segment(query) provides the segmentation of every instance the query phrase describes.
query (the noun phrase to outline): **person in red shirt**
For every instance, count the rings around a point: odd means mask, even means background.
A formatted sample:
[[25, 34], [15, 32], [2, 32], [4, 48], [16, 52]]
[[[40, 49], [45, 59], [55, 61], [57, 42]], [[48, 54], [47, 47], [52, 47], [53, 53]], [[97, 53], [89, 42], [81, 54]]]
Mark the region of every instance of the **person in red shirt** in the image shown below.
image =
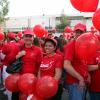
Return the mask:
[[[38, 71], [41, 61], [42, 57], [42, 53], [41, 49], [33, 44], [34, 38], [34, 34], [32, 30], [31, 29], [27, 29], [24, 31], [23, 38], [24, 42], [24, 46], [23, 46], [21, 51], [17, 53], [19, 54], [16, 55], [16, 59], [20, 58], [20, 56], [23, 63], [22, 65], [22, 69], [20, 73], [21, 74], [30, 73], [35, 75], [36, 77], [38, 72]], [[19, 100], [18, 96], [19, 98], [19, 93], [15, 93], [15, 94], [12, 98], [12, 100]]]
[[[11, 64], [15, 59], [16, 61], [16, 56], [19, 51], [20, 51], [19, 45], [18, 42], [17, 44], [15, 40], [16, 34], [12, 32], [11, 32], [7, 34], [8, 39], [7, 43], [3, 45], [2, 50], [2, 52], [5, 56], [4, 60], [2, 61], [3, 65], [3, 72], [2, 72], [4, 84], [5, 82], [5, 80], [10, 74], [6, 72], [6, 69], [9, 64], [10, 66], [10, 62]], [[8, 96], [8, 100], [11, 100], [11, 95], [12, 93], [10, 91], [6, 90], [5, 92]]]
[[57, 41], [54, 39], [49, 38], [45, 40], [44, 47], [45, 55], [42, 60], [41, 63], [39, 70], [39, 72], [38, 76], [40, 77], [47, 76], [45, 75], [53, 77], [55, 77], [53, 78], [57, 80], [59, 84], [59, 88], [57, 94], [53, 97], [47, 100], [61, 100], [62, 90], [62, 86], [59, 81], [60, 81], [62, 72], [63, 64], [63, 57], [60, 55], [56, 53], [56, 49]]
[[[64, 63], [64, 67], [68, 74], [67, 75], [66, 81], [68, 85], [69, 96], [69, 100], [84, 100], [85, 98], [85, 93], [86, 89], [85, 84], [87, 84], [88, 74], [88, 65], [84, 63], [79, 58], [76, 54], [75, 51], [75, 40], [82, 34], [86, 31], [86, 26], [84, 24], [78, 23], [74, 28], [75, 36], [74, 40], [71, 41], [66, 45], [65, 50]], [[97, 68], [99, 66], [91, 66], [93, 65], [89, 66], [89, 70], [90, 69], [93, 67]]]
[[5, 56], [2, 52], [3, 44], [4, 46], [4, 41], [5, 37], [3, 32], [0, 32], [0, 92], [4, 92], [5, 90], [5, 88], [3, 82], [2, 73], [2, 69], [3, 65], [2, 62]]
[[24, 36], [23, 37], [24, 43], [25, 43], [22, 51], [20, 51], [16, 57], [16, 59], [20, 57], [22, 57], [22, 62], [23, 62], [21, 74], [27, 73], [31, 73], [35, 75], [37, 75], [38, 69], [40, 65], [42, 57], [42, 53], [41, 49], [33, 44], [34, 36], [34, 32], [33, 34], [32, 30], [28, 29], [24, 31]]
[[99, 65], [99, 69], [95, 70], [96, 71], [91, 71], [90, 73], [90, 77], [91, 81], [89, 85], [89, 86], [88, 90], [89, 88], [90, 100], [100, 100], [100, 51], [98, 52], [97, 53], [95, 58], [94, 58], [92, 63], [97, 64]]

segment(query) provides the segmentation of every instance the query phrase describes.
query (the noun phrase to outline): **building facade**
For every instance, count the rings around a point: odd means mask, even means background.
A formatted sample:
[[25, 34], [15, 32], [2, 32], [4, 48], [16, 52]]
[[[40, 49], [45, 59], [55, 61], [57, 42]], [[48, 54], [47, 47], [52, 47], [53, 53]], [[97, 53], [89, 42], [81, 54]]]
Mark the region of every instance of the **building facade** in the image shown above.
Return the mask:
[[[15, 32], [22, 31], [27, 28], [33, 28], [35, 25], [40, 24], [47, 28], [48, 29], [52, 27], [56, 27], [56, 25], [60, 23], [60, 19], [61, 15], [57, 15], [51, 16], [43, 15], [41, 16], [36, 16], [22, 17], [18, 17], [10, 18], [5, 22], [4, 29], [7, 31], [11, 31]], [[87, 31], [89, 31], [91, 26], [93, 26], [92, 23], [91, 19], [92, 15], [92, 13], [88, 14], [80, 13], [81, 14], [67, 15], [70, 21], [70, 26], [73, 28], [75, 25], [76, 24], [80, 22], [86, 24], [87, 28]]]

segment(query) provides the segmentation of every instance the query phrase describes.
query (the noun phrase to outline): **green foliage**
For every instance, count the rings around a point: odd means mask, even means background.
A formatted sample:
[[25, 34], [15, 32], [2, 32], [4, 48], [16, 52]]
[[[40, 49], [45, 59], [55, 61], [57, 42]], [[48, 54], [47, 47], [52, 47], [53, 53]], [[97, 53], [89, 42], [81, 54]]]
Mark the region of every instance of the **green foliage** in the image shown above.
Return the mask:
[[60, 18], [60, 24], [57, 24], [56, 26], [56, 30], [57, 28], [58, 32], [63, 32], [63, 31], [66, 26], [70, 26], [70, 21], [66, 15], [62, 14]]
[[4, 23], [5, 22], [6, 18], [5, 18], [8, 13], [9, 9], [7, 8], [9, 8], [9, 4], [8, 0], [0, 0], [0, 24]]

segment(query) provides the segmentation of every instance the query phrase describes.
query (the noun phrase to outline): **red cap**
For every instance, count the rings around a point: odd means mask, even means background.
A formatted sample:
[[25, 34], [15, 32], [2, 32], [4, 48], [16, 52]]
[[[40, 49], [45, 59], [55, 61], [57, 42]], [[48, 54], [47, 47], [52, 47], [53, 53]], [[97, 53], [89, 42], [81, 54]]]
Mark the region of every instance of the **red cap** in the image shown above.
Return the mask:
[[15, 33], [11, 32], [10, 32], [7, 34], [8, 38], [13, 39], [15, 39], [16, 35]]
[[74, 31], [78, 30], [85, 31], [86, 29], [86, 25], [82, 24], [83, 23], [79, 23], [75, 25], [74, 30]]
[[66, 33], [70, 33], [74, 31], [70, 28], [72, 27], [66, 26], [64, 29], [65, 34]]
[[27, 29], [24, 31], [24, 35], [28, 35], [26, 34], [30, 35], [34, 35], [33, 31], [31, 29]]
[[57, 43], [56, 39], [52, 38], [47, 38], [46, 37], [45, 42], [50, 41], [52, 41], [57, 47]]

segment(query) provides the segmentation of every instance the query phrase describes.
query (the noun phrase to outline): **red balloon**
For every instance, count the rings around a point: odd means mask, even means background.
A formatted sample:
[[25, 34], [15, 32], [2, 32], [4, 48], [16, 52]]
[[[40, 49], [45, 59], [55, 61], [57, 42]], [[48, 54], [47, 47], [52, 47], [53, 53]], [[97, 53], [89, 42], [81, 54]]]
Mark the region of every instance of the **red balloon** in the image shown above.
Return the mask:
[[0, 32], [0, 41], [4, 40], [5, 36], [3, 35], [5, 34]]
[[94, 25], [96, 29], [100, 31], [100, 7], [94, 14], [92, 18], [93, 25]]
[[45, 32], [45, 28], [40, 25], [36, 25], [33, 29], [33, 31], [36, 35], [38, 37], [43, 37], [46, 31]]
[[18, 85], [17, 82], [20, 77], [20, 75], [18, 74], [14, 74], [9, 76], [8, 76], [5, 81], [5, 85], [8, 90], [12, 92], [16, 92], [19, 91]]
[[66, 33], [70, 33], [74, 31], [68, 26], [67, 25], [64, 29], [65, 34]]
[[21, 38], [23, 37], [23, 33], [22, 32], [18, 32], [18, 37]]
[[58, 84], [56, 80], [52, 77], [48, 76], [45, 76], [41, 78], [37, 81], [36, 88], [37, 94], [41, 97], [45, 98], [49, 98], [53, 96], [57, 93], [58, 88]]
[[99, 1], [100, 0], [70, 0], [70, 1], [73, 6], [73, 7], [82, 12], [95, 12], [97, 8]]
[[21, 92], [22, 92], [26, 94], [31, 94], [35, 91], [35, 87], [36, 85], [37, 79], [33, 74], [27, 73], [25, 74], [23, 74], [18, 81], [18, 86]]
[[44, 37], [47, 38], [48, 36], [48, 30], [45, 29], [45, 32]]
[[19, 96], [19, 100], [27, 100], [28, 95], [23, 93], [20, 93]]
[[98, 38], [93, 34], [91, 33], [85, 33], [83, 34], [77, 38], [75, 45], [75, 48], [77, 56], [82, 60], [87, 61], [92, 57], [96, 55], [95, 54], [99, 48], [100, 45], [99, 42]]

